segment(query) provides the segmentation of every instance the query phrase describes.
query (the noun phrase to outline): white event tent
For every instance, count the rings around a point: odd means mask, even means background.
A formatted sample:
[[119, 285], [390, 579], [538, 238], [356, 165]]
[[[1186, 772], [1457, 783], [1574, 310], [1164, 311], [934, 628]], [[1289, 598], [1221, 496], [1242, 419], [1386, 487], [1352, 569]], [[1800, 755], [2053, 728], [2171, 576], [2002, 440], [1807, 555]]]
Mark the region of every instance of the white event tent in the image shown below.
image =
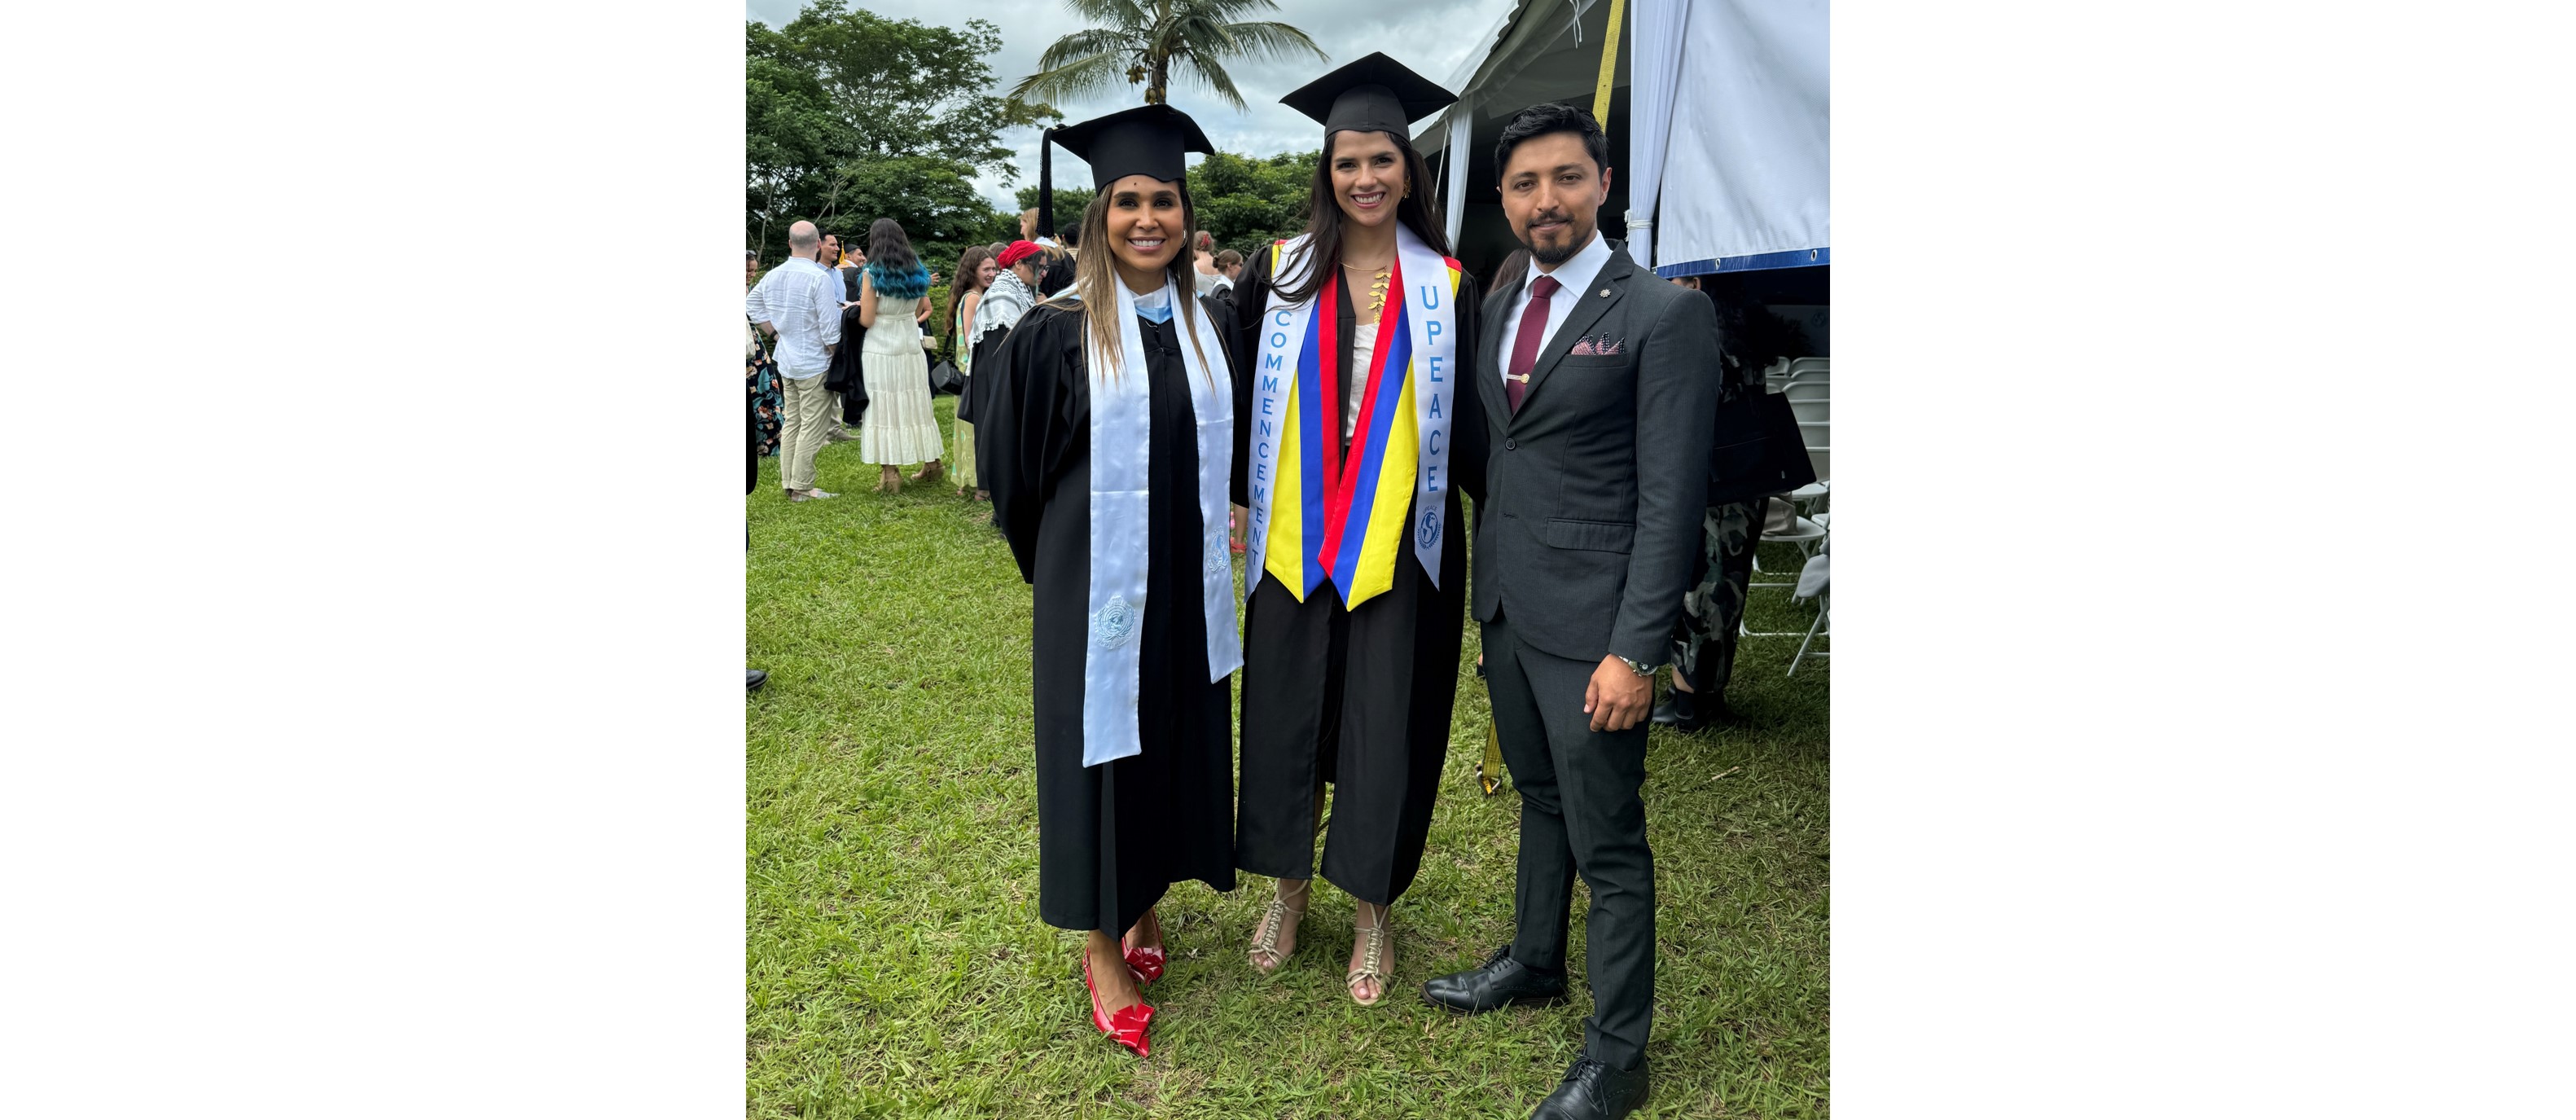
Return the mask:
[[1491, 48], [1443, 82], [1461, 98], [1422, 132], [1416, 146], [1436, 162], [1453, 244], [1471, 269], [1485, 270], [1515, 247], [1500, 212], [1491, 152], [1505, 121], [1524, 106], [1554, 100], [1597, 111], [1611, 143], [1612, 194], [1602, 213], [1605, 235], [1626, 237], [1630, 255], [1665, 276], [1826, 266], [1830, 263], [1828, 6], [1825, 0], [1520, 0], [1494, 31]]

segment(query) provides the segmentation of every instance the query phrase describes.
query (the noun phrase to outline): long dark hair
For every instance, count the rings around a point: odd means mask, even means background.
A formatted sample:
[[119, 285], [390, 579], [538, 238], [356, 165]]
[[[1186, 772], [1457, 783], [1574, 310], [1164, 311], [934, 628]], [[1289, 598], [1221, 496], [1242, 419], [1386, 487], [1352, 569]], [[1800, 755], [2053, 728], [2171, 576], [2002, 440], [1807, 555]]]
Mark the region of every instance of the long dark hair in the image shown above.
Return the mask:
[[917, 266], [919, 262], [902, 227], [892, 218], [878, 218], [869, 226], [867, 237], [868, 241], [867, 256], [871, 265], [883, 265], [886, 271], [897, 274], [906, 272]]
[[[1305, 231], [1310, 237], [1309, 266], [1295, 290], [1281, 289], [1282, 298], [1294, 304], [1315, 297], [1328, 277], [1335, 275], [1341, 265], [1344, 218], [1333, 183], [1332, 166], [1338, 136], [1355, 130], [1328, 132], [1310, 187], [1310, 217]], [[1403, 133], [1385, 132], [1397, 150], [1405, 170], [1405, 182], [1409, 193], [1399, 200], [1396, 217], [1434, 251], [1445, 257], [1452, 255], [1441, 218], [1433, 207], [1431, 182], [1424, 159]]]
[[915, 255], [903, 230], [892, 218], [879, 218], [869, 228], [869, 262], [866, 268], [870, 281], [881, 296], [903, 299], [917, 299], [926, 295], [930, 286], [928, 273]]
[[950, 279], [950, 295], [953, 302], [967, 294], [981, 290], [985, 286], [979, 282], [980, 264], [993, 256], [988, 248], [980, 245], [972, 245], [963, 251]]
[[957, 318], [966, 298], [982, 290], [984, 286], [978, 282], [981, 263], [992, 258], [989, 250], [981, 245], [972, 245], [964, 250], [951, 277], [948, 298], [950, 335], [954, 337]]

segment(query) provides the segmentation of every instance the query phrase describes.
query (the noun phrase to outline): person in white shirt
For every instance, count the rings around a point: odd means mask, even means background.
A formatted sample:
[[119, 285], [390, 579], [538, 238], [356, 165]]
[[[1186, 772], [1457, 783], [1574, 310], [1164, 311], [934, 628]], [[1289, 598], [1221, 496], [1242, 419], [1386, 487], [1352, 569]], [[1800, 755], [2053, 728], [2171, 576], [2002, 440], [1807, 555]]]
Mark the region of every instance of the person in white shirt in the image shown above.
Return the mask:
[[1213, 236], [1207, 230], [1198, 230], [1191, 236], [1193, 259], [1194, 282], [1197, 294], [1204, 297], [1214, 295], [1219, 284], [1225, 281], [1226, 277], [1215, 262]]
[[816, 262], [822, 241], [813, 222], [799, 220], [789, 228], [791, 259], [762, 278], [746, 296], [747, 316], [776, 339], [775, 357], [783, 383], [786, 411], [780, 450], [782, 482], [791, 502], [835, 497], [814, 487], [814, 461], [833, 421], [832, 398], [822, 380], [840, 340], [842, 291], [839, 277]]

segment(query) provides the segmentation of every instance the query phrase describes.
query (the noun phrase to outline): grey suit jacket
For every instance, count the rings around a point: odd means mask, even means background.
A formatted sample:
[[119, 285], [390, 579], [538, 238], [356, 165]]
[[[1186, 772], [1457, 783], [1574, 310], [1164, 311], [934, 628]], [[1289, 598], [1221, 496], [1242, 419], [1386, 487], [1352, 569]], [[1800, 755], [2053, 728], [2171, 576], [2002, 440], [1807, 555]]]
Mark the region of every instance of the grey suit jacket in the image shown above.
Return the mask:
[[[1488, 428], [1486, 495], [1477, 505], [1473, 558], [1473, 612], [1481, 622], [1505, 615], [1519, 639], [1548, 654], [1593, 663], [1610, 654], [1663, 664], [1700, 548], [1707, 466], [1719, 383], [1713, 367], [1720, 352], [1715, 312], [1706, 297], [1663, 281], [1617, 249], [1535, 362], [1520, 411], [1513, 413], [1504, 389], [1503, 325], [1526, 277], [1487, 299], [1473, 369]], [[1604, 357], [1569, 353], [1584, 337], [1617, 341], [1618, 352]]]

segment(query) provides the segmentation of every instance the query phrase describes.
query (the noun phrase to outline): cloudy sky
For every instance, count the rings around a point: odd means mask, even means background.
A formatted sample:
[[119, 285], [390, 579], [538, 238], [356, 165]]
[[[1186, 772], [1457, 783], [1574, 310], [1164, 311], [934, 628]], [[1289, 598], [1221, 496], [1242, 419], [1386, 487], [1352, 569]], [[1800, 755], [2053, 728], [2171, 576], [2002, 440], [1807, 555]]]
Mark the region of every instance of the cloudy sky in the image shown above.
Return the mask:
[[[1279, 12], [1266, 17], [1299, 26], [1330, 56], [1330, 62], [1230, 62], [1228, 69], [1251, 109], [1241, 114], [1226, 108], [1204, 86], [1176, 76], [1170, 103], [1192, 115], [1219, 149], [1258, 156], [1319, 147], [1319, 125], [1275, 100], [1332, 68], [1378, 50], [1445, 85], [1471, 57], [1481, 57], [1514, 0], [1279, 0]], [[990, 58], [998, 92], [1030, 73], [1047, 45], [1082, 25], [1058, 0], [856, 0], [852, 6], [893, 18], [960, 27], [967, 18], [985, 18], [1000, 28], [1004, 46]], [[1143, 102], [1141, 87], [1124, 87], [1113, 94], [1058, 106], [1072, 122]], [[1030, 127], [1004, 130], [1000, 140], [1017, 151], [1018, 186], [1036, 182], [1037, 129]], [[747, 0], [747, 18], [776, 26], [792, 20], [806, 0]], [[1059, 149], [1055, 166], [1058, 183], [1087, 183], [1088, 169]], [[977, 183], [997, 206], [1011, 208], [1011, 190], [988, 174]]]

